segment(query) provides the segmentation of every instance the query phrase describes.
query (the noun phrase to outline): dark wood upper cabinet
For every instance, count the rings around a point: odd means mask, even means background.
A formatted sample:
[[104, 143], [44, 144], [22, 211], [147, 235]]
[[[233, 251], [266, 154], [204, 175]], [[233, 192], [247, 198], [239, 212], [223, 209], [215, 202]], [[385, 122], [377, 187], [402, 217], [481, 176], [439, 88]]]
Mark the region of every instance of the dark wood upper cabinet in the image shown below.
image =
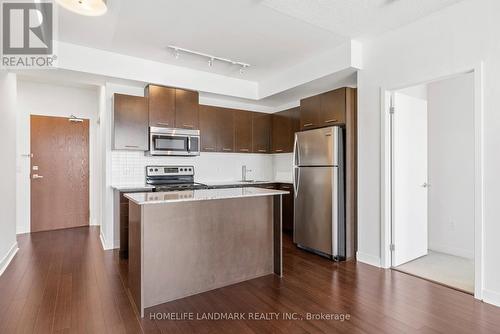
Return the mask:
[[303, 130], [328, 126], [345, 124], [346, 114], [346, 87], [331, 91], [301, 100], [300, 111], [300, 129]]
[[291, 132], [291, 120], [284, 115], [280, 112], [272, 115], [272, 136], [271, 141], [272, 145], [272, 153], [282, 153], [287, 151], [288, 142], [288, 138]]
[[133, 96], [118, 94], [114, 94], [113, 101], [113, 149], [118, 150], [131, 150], [148, 151], [148, 112], [147, 99], [143, 97]]
[[235, 110], [234, 113], [235, 140], [235, 152], [248, 153], [252, 151], [252, 112], [248, 111], [240, 110]]
[[257, 153], [270, 153], [270, 149], [271, 131], [271, 115], [262, 113], [252, 113], [252, 152]]
[[319, 95], [314, 96], [303, 99], [300, 103], [300, 129], [305, 130], [310, 129], [316, 127], [320, 124], [321, 100], [321, 96]]
[[234, 152], [234, 141], [235, 137], [234, 124], [234, 110], [225, 108], [221, 108], [217, 107], [216, 111], [217, 133], [217, 151], [222, 152]]
[[148, 101], [149, 115], [149, 126], [156, 127], [175, 127], [175, 93], [176, 89], [174, 88], [165, 87], [152, 85], [148, 85], [145, 90], [145, 95]]
[[321, 94], [321, 105], [320, 122], [320, 126], [334, 125], [343, 124], [345, 123], [346, 105], [346, 88], [339, 89], [328, 92]]
[[199, 94], [195, 91], [191, 91], [176, 89], [175, 92], [175, 128], [195, 129], [199, 129]]
[[218, 108], [213, 106], [199, 105], [199, 124], [201, 140], [201, 151], [206, 152], [217, 152], [217, 138], [218, 134], [217, 113]]
[[295, 132], [299, 131], [299, 127], [300, 107], [294, 108], [279, 112], [272, 115], [271, 147], [272, 153], [284, 153], [293, 152], [294, 136]]

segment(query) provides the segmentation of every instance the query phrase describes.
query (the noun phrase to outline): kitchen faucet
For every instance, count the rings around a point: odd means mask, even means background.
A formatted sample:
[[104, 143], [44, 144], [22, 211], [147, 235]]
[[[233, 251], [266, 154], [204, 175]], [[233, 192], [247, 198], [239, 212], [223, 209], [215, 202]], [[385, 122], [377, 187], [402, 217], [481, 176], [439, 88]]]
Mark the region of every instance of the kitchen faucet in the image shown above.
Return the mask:
[[242, 181], [247, 181], [247, 174], [248, 172], [252, 172], [253, 171], [249, 169], [248, 170], [246, 165], [243, 165], [242, 168]]

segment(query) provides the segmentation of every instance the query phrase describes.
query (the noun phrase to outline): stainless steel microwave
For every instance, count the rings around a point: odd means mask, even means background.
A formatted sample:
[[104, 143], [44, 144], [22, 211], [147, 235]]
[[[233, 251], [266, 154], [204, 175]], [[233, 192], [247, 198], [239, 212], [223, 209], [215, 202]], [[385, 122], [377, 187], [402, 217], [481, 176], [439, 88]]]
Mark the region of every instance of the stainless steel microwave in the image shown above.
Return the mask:
[[196, 156], [200, 154], [200, 131], [198, 130], [180, 129], [172, 128], [150, 127], [150, 155], [159, 156]]

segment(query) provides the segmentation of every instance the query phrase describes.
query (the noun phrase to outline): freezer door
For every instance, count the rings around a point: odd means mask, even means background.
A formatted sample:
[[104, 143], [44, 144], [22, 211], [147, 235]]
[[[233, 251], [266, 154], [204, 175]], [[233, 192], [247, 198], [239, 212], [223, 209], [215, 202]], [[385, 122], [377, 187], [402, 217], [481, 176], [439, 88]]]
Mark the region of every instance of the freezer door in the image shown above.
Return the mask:
[[328, 127], [319, 129], [297, 132], [295, 136], [294, 159], [294, 166], [334, 166], [338, 165], [338, 160], [339, 148], [342, 144], [342, 129], [338, 127]]
[[338, 167], [297, 167], [293, 169], [295, 174], [294, 223], [294, 242], [300, 246], [314, 250], [329, 255], [338, 256], [338, 218], [339, 207], [338, 186], [337, 182], [338, 178]]

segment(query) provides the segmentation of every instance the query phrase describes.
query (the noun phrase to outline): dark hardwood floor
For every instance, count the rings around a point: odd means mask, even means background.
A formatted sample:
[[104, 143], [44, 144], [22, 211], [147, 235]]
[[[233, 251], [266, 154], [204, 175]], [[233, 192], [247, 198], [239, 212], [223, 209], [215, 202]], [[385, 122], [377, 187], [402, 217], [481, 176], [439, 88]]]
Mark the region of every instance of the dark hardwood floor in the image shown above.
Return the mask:
[[[126, 262], [119, 260], [117, 251], [102, 251], [98, 228], [86, 227], [49, 232], [42, 232], [18, 237], [20, 250], [6, 271], [0, 278], [0, 333], [191, 333], [496, 333], [500, 333], [500, 309], [474, 300], [472, 296], [398, 272], [380, 269], [354, 262], [334, 263], [294, 248], [289, 238], [285, 238], [284, 279], [271, 275], [147, 309], [144, 320], [137, 317], [126, 293]], [[167, 315], [171, 312], [180, 318], [183, 311], [195, 318], [214, 312], [242, 313], [246, 320], [150, 320], [150, 314]], [[294, 313], [297, 318], [312, 314], [350, 314], [350, 319], [345, 321], [323, 320], [283, 320], [280, 315]], [[267, 312], [279, 312], [279, 320], [250, 320], [250, 316]]]

